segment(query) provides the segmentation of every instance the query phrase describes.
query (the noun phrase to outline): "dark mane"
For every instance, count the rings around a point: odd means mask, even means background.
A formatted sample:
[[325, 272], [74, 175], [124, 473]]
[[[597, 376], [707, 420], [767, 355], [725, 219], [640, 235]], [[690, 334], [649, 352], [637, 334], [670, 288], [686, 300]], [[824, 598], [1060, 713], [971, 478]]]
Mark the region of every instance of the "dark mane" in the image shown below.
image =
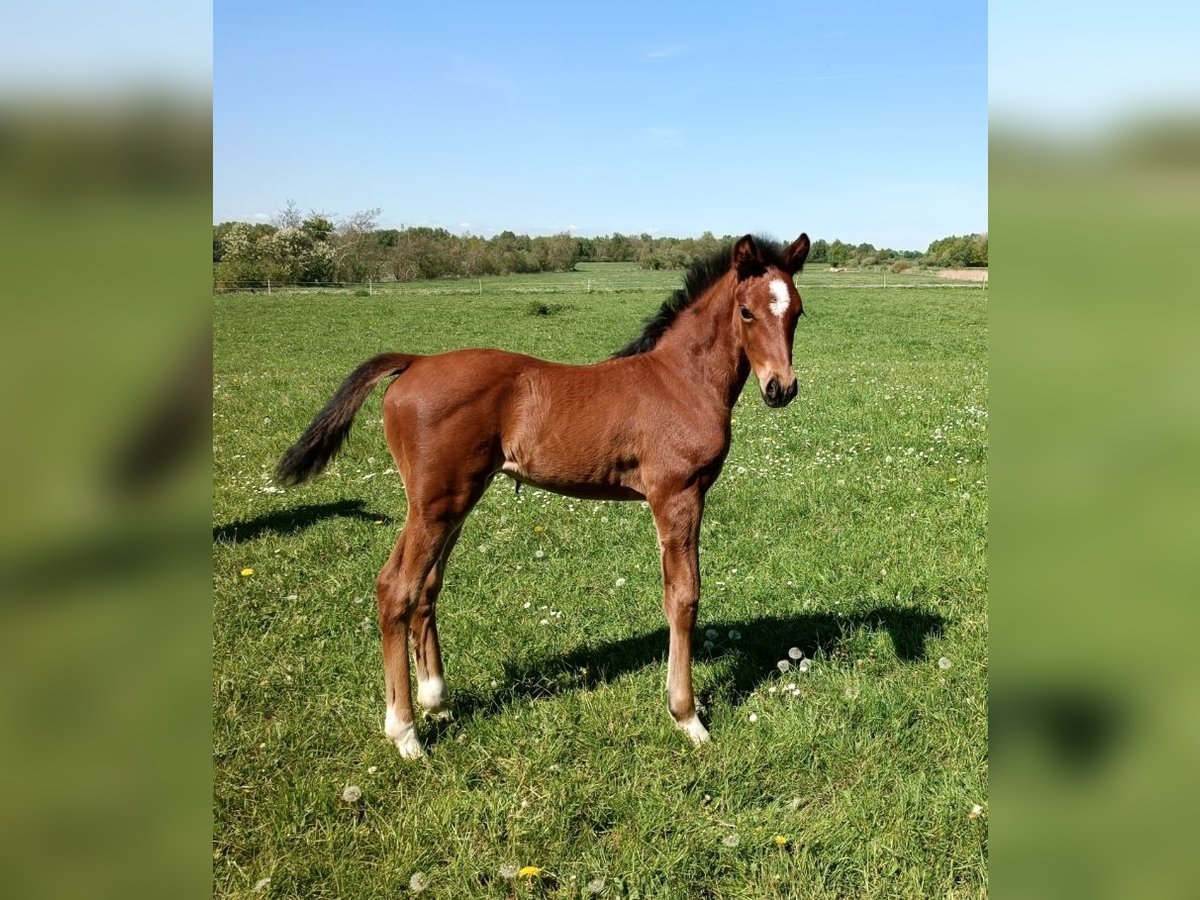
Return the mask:
[[[707, 256], [694, 261], [685, 274], [683, 288], [677, 290], [665, 300], [659, 310], [648, 319], [641, 334], [627, 345], [612, 354], [613, 358], [632, 356], [647, 352], [653, 348], [682, 311], [688, 308], [714, 284], [730, 270], [734, 241], [729, 241], [718, 250]], [[766, 267], [785, 268], [782, 245], [772, 240], [755, 236], [755, 242]]]

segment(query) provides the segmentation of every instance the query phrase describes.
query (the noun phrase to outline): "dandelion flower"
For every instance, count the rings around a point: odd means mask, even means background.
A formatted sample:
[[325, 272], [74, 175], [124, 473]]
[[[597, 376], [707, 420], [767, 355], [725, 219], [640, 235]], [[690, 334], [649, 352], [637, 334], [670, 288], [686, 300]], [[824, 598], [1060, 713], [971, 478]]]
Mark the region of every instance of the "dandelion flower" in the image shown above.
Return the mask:
[[247, 567], [242, 569], [240, 573], [242, 577], [249, 577], [254, 575], [255, 571], [253, 568]]
[[544, 527], [540, 525], [536, 525], [533, 529], [534, 533], [541, 533], [545, 531]]
[[711, 641], [715, 641], [719, 636], [717, 631], [711, 628], [706, 630], [706, 638]]
[[722, 838], [722, 843], [727, 847], [732, 848], [737, 846], [740, 842], [740, 836], [736, 833], [732, 833]]
[[968, 814], [968, 818], [972, 820], [980, 818], [983, 813], [983, 807], [978, 804], [974, 804]]
[[742, 635], [740, 631], [736, 629], [731, 629], [729, 632], [729, 636], [730, 640], [736, 641], [741, 639]]
[[521, 868], [517, 873], [517, 877], [532, 879], [540, 876], [543, 874], [544, 870], [538, 866], [528, 865]]
[[258, 880], [253, 887], [253, 892], [258, 893], [264, 891], [269, 885], [271, 881], [271, 877], [265, 877]]
[[482, 544], [477, 547], [478, 552], [482, 554], [486, 554], [487, 550], [487, 546]]
[[796, 691], [797, 687], [795, 682], [791, 682], [786, 685], [786, 689], [790, 691]]
[[540, 620], [539, 624], [545, 626], [549, 624], [549, 620], [544, 618]]
[[534, 556], [536, 559], [540, 559], [544, 558], [545, 554], [543, 550], [539, 549], [540, 550], [535, 551]]
[[625, 586], [627, 582], [625, 577], [618, 577], [615, 583], [616, 587], [620, 588]]
[[411, 876], [409, 884], [409, 889], [415, 893], [423, 891], [428, 886], [429, 882], [428, 876], [423, 872], [418, 871]]
[[710, 640], [706, 640], [703, 644], [703, 649], [707, 650], [711, 650], [715, 648], [714, 642]]
[[515, 864], [507, 863], [500, 866], [499, 872], [500, 876], [505, 879], [512, 879], [516, 877], [518, 873], [518, 868]]
[[950, 659], [944, 656], [938, 659], [937, 664], [939, 669], [946, 670], [950, 669], [952, 664]]
[[362, 791], [357, 785], [351, 785], [344, 788], [341, 797], [343, 802], [350, 804], [358, 802], [362, 796]]
[[787, 847], [790, 841], [785, 835], [776, 834], [773, 839], [774, 844], [781, 849]]
[[750, 723], [755, 723], [758, 721], [758, 717], [756, 713], [751, 713], [748, 718]]
[[809, 671], [811, 667], [811, 663], [809, 660], [805, 659], [800, 661], [797, 665], [797, 670], [803, 673], [805, 673]]
[[528, 609], [532, 606], [531, 601], [526, 601], [523, 605], [523, 609]]
[[803, 653], [798, 647], [793, 647], [789, 649], [787, 654], [790, 659], [795, 660], [799, 660], [803, 657]]
[[951, 476], [948, 480], [949, 483], [956, 483], [959, 479], [955, 476]]
[[848, 686], [845, 690], [845, 695], [847, 699], [853, 700], [858, 698], [860, 692], [858, 687], [854, 686]]
[[378, 771], [378, 766], [373, 765], [368, 768], [368, 774], [376, 774]]
[[781, 673], [785, 673], [791, 669], [791, 664], [789, 660], [783, 659], [778, 662], [776, 666]]
[[737, 466], [737, 472], [739, 475], [743, 475], [747, 473], [747, 469], [743, 466]]
[[601, 877], [588, 882], [586, 886], [586, 892], [593, 894], [598, 894], [604, 889], [606, 882], [605, 878]]

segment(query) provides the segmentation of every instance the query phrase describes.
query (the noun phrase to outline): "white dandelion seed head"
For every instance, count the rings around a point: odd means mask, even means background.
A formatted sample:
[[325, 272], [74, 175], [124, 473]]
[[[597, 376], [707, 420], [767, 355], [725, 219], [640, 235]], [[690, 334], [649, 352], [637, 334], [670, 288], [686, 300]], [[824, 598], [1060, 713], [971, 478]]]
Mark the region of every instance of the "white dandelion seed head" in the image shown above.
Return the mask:
[[795, 660], [799, 660], [803, 657], [803, 653], [798, 647], [793, 647], [788, 650], [787, 654], [790, 659]]
[[410, 879], [409, 886], [410, 890], [415, 893], [420, 892], [427, 888], [429, 883], [428, 876], [423, 872], [418, 871], [413, 874]]
[[505, 879], [514, 879], [517, 875], [519, 868], [516, 864], [511, 863], [507, 863], [500, 866], [499, 871], [500, 876]]
[[809, 671], [811, 667], [810, 660], [804, 659], [797, 664], [797, 668], [799, 672], [805, 673]]
[[746, 467], [742, 466], [737, 466], [737, 472], [739, 475], [743, 475], [747, 473]]
[[714, 629], [706, 629], [705, 635], [708, 640], [713, 641], [719, 637], [718, 632]]
[[362, 790], [356, 785], [351, 785], [344, 788], [341, 795], [342, 801], [346, 803], [356, 803], [362, 798]]
[[791, 664], [789, 660], [783, 659], [778, 662], [776, 666], [781, 673], [785, 673], [791, 669]]
[[751, 713], [748, 718], [749, 722], [754, 723], [758, 722], [758, 717], [756, 713]]
[[545, 626], [549, 624], [549, 620], [544, 618], [540, 620], [539, 624]]
[[486, 554], [487, 550], [487, 546], [482, 544], [477, 547], [478, 552], [482, 554]]
[[858, 698], [860, 693], [859, 688], [855, 686], [850, 686], [845, 689], [845, 695], [847, 699], [853, 700]]
[[729, 639], [736, 641], [741, 639], [742, 635], [738, 629], [731, 629], [728, 634]]
[[265, 877], [258, 880], [253, 887], [253, 892], [258, 893], [263, 892], [269, 885], [271, 881], [271, 877]]
[[711, 650], [715, 648], [714, 642], [710, 640], [706, 640], [703, 645], [704, 650]]
[[545, 554], [543, 550], [539, 549], [540, 550], [535, 551], [534, 556], [536, 559], [540, 559], [544, 558]]
[[948, 670], [952, 665], [951, 660], [944, 656], [938, 659], [937, 664], [940, 669], [944, 670]]
[[528, 609], [532, 606], [531, 601], [527, 601], [523, 604], [523, 608]]
[[793, 691], [793, 692], [798, 691], [798, 689], [795, 682], [791, 682], [786, 685], [786, 690]]
[[368, 774], [376, 774], [378, 771], [378, 766], [373, 765], [368, 767]]
[[625, 586], [627, 582], [626, 578], [622, 577], [617, 578], [615, 583], [616, 587], [620, 588]]
[[736, 833], [732, 833], [727, 835], [722, 839], [722, 843], [727, 847], [734, 848], [740, 843], [740, 836]]
[[597, 894], [604, 890], [606, 882], [605, 878], [600, 877], [589, 882], [586, 886], [586, 890], [588, 893]]

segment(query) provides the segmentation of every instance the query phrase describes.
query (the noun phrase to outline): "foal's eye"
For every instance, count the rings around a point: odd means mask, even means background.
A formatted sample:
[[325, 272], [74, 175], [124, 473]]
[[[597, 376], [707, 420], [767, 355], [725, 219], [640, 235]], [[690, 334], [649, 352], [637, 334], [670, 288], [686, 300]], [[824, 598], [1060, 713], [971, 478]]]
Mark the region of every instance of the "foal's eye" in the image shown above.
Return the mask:
[[750, 321], [754, 318], [751, 312], [744, 306], [740, 306], [740, 315], [744, 321]]

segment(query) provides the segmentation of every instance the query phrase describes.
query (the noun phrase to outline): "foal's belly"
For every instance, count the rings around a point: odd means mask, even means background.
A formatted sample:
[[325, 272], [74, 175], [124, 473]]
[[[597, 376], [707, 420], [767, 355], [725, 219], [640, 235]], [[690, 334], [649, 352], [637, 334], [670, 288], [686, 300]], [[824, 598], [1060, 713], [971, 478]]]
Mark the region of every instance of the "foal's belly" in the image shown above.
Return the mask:
[[571, 497], [595, 500], [641, 500], [645, 497], [635, 485], [641, 480], [629, 476], [637, 473], [585, 473], [547, 470], [528, 471], [512, 460], [506, 460], [501, 468], [502, 472], [517, 482]]

